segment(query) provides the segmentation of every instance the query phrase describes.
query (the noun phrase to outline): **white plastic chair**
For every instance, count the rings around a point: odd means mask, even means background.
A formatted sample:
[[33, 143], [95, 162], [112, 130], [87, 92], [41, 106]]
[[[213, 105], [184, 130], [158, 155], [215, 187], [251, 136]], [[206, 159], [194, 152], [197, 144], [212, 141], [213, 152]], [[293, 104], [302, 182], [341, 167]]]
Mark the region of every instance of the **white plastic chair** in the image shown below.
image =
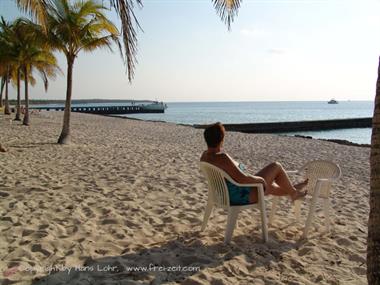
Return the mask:
[[[297, 171], [290, 171], [289, 174], [294, 173], [305, 173], [305, 179], [308, 179], [308, 183], [304, 190], [307, 190], [308, 194], [307, 196], [311, 195], [310, 207], [302, 237], [306, 239], [314, 218], [315, 210], [318, 199], [321, 199], [323, 203], [323, 209], [324, 213], [326, 230], [330, 231], [330, 200], [329, 202], [330, 191], [332, 183], [339, 179], [341, 175], [341, 171], [339, 166], [331, 161], [323, 160], [316, 160], [307, 163]], [[275, 197], [273, 200], [272, 208], [269, 219], [269, 224], [273, 223], [279, 201], [279, 197]], [[301, 203], [306, 199], [302, 199], [294, 201], [294, 206], [296, 221], [299, 222], [300, 218], [300, 211]]]
[[[201, 231], [205, 229], [213, 208], [214, 207], [222, 208], [228, 211], [227, 224], [224, 241], [227, 245], [231, 240], [238, 216], [239, 212], [242, 210], [253, 208], [258, 208], [261, 213], [262, 233], [264, 242], [268, 242], [267, 222], [264, 195], [264, 188], [261, 183], [251, 184], [240, 184], [236, 182], [225, 172], [221, 169], [207, 162], [200, 162], [200, 168], [208, 182], [208, 199], [203, 221]], [[255, 187], [258, 189], [258, 204], [253, 204], [238, 206], [232, 206], [230, 203], [227, 185], [225, 179], [238, 186]]]

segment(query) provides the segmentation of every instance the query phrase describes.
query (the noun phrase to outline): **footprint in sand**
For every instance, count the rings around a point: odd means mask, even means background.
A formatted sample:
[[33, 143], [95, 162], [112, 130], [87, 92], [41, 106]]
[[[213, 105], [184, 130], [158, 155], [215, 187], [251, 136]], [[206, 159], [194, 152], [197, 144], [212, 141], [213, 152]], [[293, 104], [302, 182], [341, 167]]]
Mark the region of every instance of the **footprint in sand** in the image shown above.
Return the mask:
[[34, 232], [32, 235], [33, 238], [40, 239], [48, 236], [49, 234], [48, 232], [41, 230]]
[[118, 221], [115, 219], [105, 219], [100, 223], [103, 225], [114, 224], [118, 224]]
[[7, 216], [2, 216], [4, 217], [0, 217], [0, 219], [1, 221], [13, 223], [14, 222], [14, 218]]
[[298, 250], [298, 255], [301, 256], [307, 255], [309, 253], [313, 250], [313, 247], [304, 247]]
[[22, 232], [22, 237], [27, 236], [28, 236], [36, 231], [28, 229], [24, 229]]
[[84, 207], [83, 210], [82, 210], [86, 217], [89, 218], [94, 217], [94, 214], [92, 210], [88, 207]]
[[29, 244], [31, 241], [29, 240], [22, 240], [24, 241], [20, 241], [19, 244], [20, 246]]
[[7, 197], [11, 194], [5, 192], [0, 192], [0, 197]]
[[47, 257], [51, 255], [52, 254], [48, 251], [42, 248], [41, 244], [34, 244], [33, 246], [32, 244], [31, 251], [34, 252], [39, 252], [46, 256]]
[[352, 261], [357, 262], [363, 264], [367, 263], [366, 262], [366, 258], [365, 255], [361, 256], [357, 254], [353, 254], [349, 256], [349, 260]]
[[44, 224], [39, 226], [39, 230], [43, 230], [49, 227], [49, 225], [48, 224]]
[[358, 275], [366, 275], [366, 268], [364, 267], [354, 267], [352, 270]]
[[94, 252], [101, 255], [106, 255], [108, 252], [108, 250], [99, 249], [95, 249], [95, 251]]
[[340, 238], [338, 239], [337, 240], [337, 244], [341, 246], [348, 246], [352, 245], [352, 241], [348, 239], [344, 238]]

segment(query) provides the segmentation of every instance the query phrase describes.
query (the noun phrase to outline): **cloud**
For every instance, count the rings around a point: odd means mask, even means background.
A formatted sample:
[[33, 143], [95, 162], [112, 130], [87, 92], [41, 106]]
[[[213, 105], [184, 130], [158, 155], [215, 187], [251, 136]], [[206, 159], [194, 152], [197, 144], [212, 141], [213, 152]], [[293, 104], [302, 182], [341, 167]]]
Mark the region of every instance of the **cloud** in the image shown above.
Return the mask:
[[286, 53], [286, 50], [282, 48], [271, 48], [266, 51], [269, 51], [267, 52], [271, 54], [280, 55]]

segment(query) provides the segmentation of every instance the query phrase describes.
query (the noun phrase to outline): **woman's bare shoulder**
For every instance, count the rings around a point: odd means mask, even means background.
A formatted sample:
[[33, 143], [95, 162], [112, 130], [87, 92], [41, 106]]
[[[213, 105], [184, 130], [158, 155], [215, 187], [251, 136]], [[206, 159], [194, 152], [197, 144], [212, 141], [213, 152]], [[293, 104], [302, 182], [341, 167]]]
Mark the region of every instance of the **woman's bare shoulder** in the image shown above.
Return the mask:
[[220, 153], [212, 155], [211, 155], [206, 151], [204, 151], [201, 156], [200, 161], [203, 161], [208, 162], [214, 164], [218, 164], [221, 162], [225, 162], [223, 161], [229, 160], [228, 155], [227, 155], [224, 153]]

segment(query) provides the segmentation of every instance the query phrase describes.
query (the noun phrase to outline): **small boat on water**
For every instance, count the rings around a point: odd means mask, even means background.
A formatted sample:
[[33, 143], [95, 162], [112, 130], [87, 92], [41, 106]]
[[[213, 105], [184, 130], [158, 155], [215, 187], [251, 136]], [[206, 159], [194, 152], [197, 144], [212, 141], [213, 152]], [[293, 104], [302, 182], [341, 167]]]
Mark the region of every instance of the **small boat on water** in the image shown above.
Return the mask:
[[334, 99], [330, 99], [332, 100], [328, 101], [328, 104], [339, 104], [337, 103], [339, 102]]
[[163, 102], [153, 101], [153, 102], [141, 105], [144, 109], [145, 112], [150, 113], [150, 112], [155, 113], [164, 113], [165, 109], [167, 109], [167, 104], [166, 104]]

